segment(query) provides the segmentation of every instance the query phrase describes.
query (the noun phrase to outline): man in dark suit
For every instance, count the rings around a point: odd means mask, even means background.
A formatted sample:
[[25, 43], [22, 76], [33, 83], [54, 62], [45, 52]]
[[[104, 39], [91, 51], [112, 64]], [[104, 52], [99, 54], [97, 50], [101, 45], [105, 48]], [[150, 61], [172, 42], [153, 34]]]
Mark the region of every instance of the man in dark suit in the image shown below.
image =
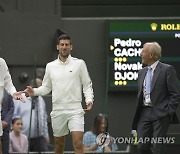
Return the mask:
[[1, 117], [3, 130], [3, 134], [1, 138], [2, 144], [2, 150], [3, 154], [9, 154], [9, 136], [10, 126], [12, 119], [14, 111], [14, 104], [12, 96], [10, 95], [5, 91], [4, 90], [4, 94], [2, 102], [2, 106]]
[[[158, 60], [161, 58], [161, 46], [156, 42], [152, 42], [148, 43], [145, 43], [141, 52], [142, 64], [147, 65], [147, 66], [140, 70], [138, 75], [138, 84], [137, 107], [133, 121], [132, 128], [133, 130], [137, 130], [138, 139], [144, 139], [138, 144], [138, 148], [141, 154], [165, 154], [166, 152], [164, 145], [161, 139], [166, 137], [168, 129], [170, 123], [177, 123], [178, 121], [175, 111], [180, 100], [180, 92], [178, 84], [178, 79], [174, 67], [170, 65], [162, 63]], [[151, 144], [152, 139], [156, 139], [157, 143]], [[150, 78], [150, 81], [147, 79]]]

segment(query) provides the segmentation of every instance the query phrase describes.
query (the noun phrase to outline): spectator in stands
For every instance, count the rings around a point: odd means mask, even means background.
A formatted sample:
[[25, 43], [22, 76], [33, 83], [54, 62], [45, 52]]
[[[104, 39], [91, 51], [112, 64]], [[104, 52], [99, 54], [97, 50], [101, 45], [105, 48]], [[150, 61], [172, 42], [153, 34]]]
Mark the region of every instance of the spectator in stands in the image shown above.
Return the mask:
[[[84, 135], [83, 139], [84, 151], [94, 151], [103, 152], [114, 151], [118, 150], [117, 144], [113, 141], [113, 138], [109, 136], [108, 129], [108, 120], [106, 115], [102, 114], [98, 114], [95, 118], [93, 127], [91, 131], [87, 131]], [[101, 142], [102, 140], [102, 138], [104, 138], [103, 143]]]
[[[39, 152], [42, 151], [49, 151], [49, 150], [48, 146], [50, 141], [49, 136], [48, 129], [47, 118], [46, 105], [44, 100], [42, 96], [39, 96], [35, 97], [30, 97], [26, 98], [26, 103], [21, 103], [20, 101], [16, 100], [14, 100], [15, 104], [15, 110], [14, 114], [15, 118], [17, 116], [22, 118], [24, 124], [23, 126], [22, 133], [29, 137], [30, 139], [29, 151]], [[37, 87], [41, 86], [42, 82], [43, 81], [39, 78], [36, 78], [35, 82], [33, 79], [30, 83], [30, 85], [33, 87]]]
[[10, 133], [10, 137], [9, 152], [12, 153], [10, 152], [26, 153], [28, 152], [28, 141], [27, 136], [21, 133], [23, 125], [23, 122], [21, 118], [14, 118], [12, 121], [12, 132]]

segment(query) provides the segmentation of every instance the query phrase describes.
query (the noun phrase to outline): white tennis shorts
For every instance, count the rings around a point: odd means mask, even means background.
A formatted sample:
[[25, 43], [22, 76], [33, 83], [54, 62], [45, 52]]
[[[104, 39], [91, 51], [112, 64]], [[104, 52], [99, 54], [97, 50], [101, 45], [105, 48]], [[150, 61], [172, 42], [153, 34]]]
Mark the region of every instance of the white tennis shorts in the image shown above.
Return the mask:
[[77, 110], [62, 110], [52, 111], [51, 113], [51, 117], [53, 133], [55, 137], [59, 137], [67, 135], [70, 132], [75, 131], [79, 131], [84, 132], [84, 113], [83, 109], [79, 109]]

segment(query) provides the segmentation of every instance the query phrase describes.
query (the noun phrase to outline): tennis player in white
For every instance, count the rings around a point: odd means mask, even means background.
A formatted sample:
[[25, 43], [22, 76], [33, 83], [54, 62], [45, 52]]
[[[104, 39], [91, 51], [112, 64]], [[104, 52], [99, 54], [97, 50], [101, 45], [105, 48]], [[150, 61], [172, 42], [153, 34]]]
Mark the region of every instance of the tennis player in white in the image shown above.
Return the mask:
[[[15, 87], [14, 86], [12, 82], [11, 76], [9, 72], [8, 67], [4, 59], [2, 58], [0, 58], [0, 120], [1, 118], [1, 108], [4, 90], [5, 89], [8, 93], [9, 94], [15, 99], [18, 100], [22, 100], [20, 101], [25, 102], [21, 94], [23, 93], [21, 92], [17, 92]], [[0, 154], [2, 154], [1, 136], [3, 135], [2, 123], [0, 121]]]
[[[59, 55], [57, 59], [47, 64], [44, 78], [42, 84], [39, 88], [33, 88], [28, 85], [24, 92], [30, 96], [46, 95], [52, 91], [52, 111], [51, 113], [52, 125], [55, 141], [55, 154], [63, 154], [65, 141], [65, 137], [70, 131], [72, 136], [73, 146], [76, 154], [83, 154], [83, 146], [82, 142], [84, 129], [84, 113], [91, 110], [93, 102], [94, 95], [93, 94], [92, 83], [85, 63], [83, 60], [75, 58], [70, 55], [72, 48], [72, 44], [71, 39], [68, 35], [64, 34], [59, 37], [59, 40], [57, 46], [57, 50], [59, 51]], [[87, 108], [83, 110], [81, 102], [82, 102], [82, 90], [85, 97]]]

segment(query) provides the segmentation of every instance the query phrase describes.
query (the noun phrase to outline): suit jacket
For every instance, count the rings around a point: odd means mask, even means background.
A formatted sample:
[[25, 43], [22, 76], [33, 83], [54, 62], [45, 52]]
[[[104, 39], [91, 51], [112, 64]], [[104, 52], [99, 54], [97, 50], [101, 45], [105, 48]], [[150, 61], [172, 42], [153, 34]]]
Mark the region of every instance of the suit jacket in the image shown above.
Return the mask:
[[[158, 63], [154, 71], [151, 88], [150, 96], [153, 106], [153, 108], [154, 112], [159, 119], [169, 115], [171, 119], [171, 123], [178, 123], [178, 119], [176, 114], [175, 111], [179, 102], [180, 102], [180, 92], [178, 80], [176, 72], [173, 66], [159, 62]], [[137, 129], [137, 125], [142, 107], [143, 103], [143, 87], [144, 79], [146, 75], [148, 68], [146, 67], [139, 71], [138, 82], [138, 87], [137, 102], [137, 106], [135, 114], [132, 125], [132, 129]]]
[[2, 101], [2, 105], [1, 118], [2, 121], [6, 121], [8, 123], [8, 127], [4, 128], [3, 131], [8, 131], [10, 130], [10, 126], [14, 112], [14, 104], [12, 96], [10, 96], [5, 90], [4, 92], [4, 96]]

